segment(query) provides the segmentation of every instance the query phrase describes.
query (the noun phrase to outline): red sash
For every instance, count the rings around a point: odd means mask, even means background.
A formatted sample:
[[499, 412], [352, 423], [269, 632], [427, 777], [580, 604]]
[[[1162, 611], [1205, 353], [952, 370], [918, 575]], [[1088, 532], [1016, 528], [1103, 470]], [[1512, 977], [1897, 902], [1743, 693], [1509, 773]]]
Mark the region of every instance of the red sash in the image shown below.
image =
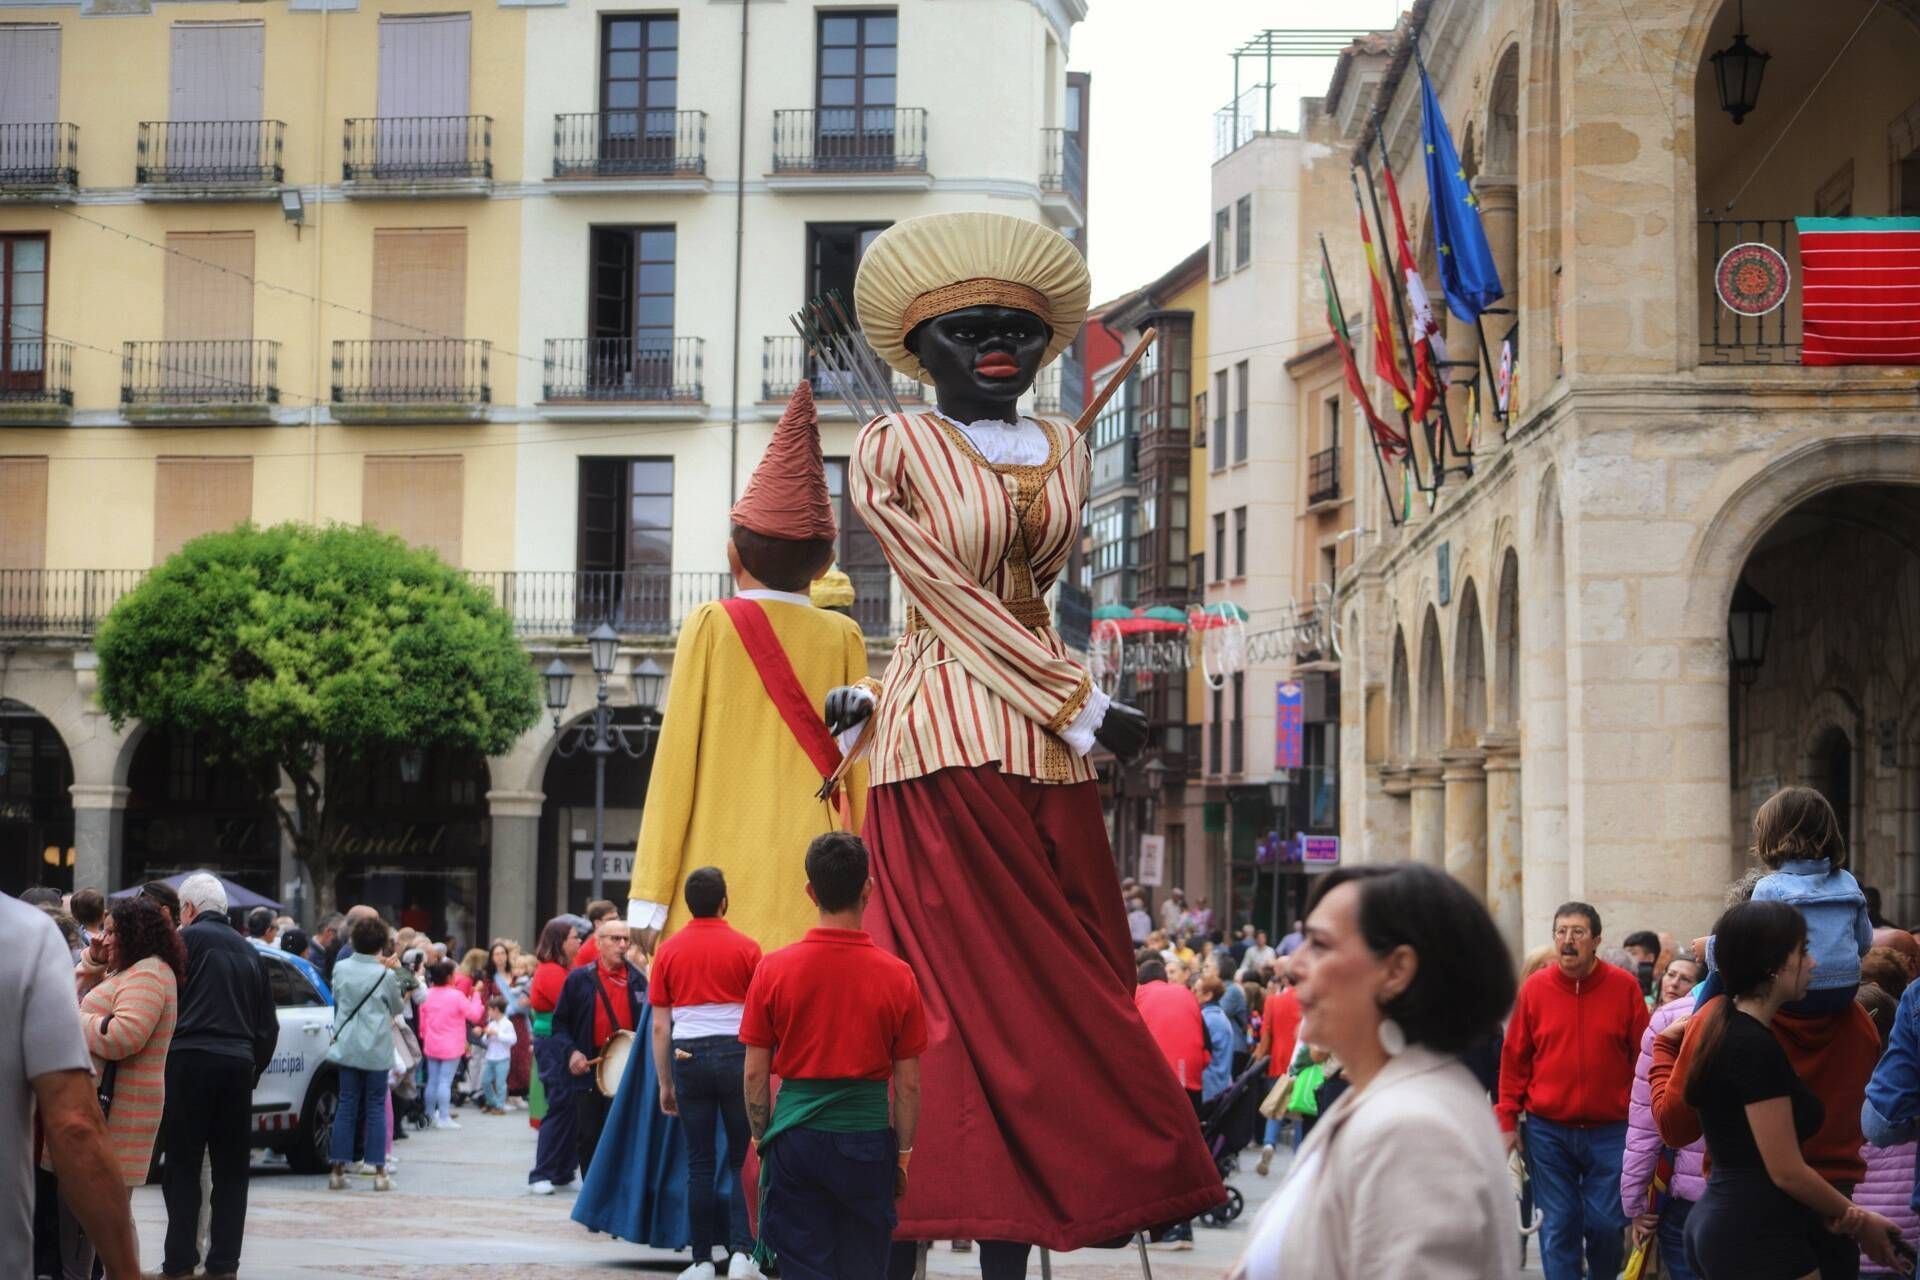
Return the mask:
[[[831, 778], [840, 766], [843, 755], [801, 682], [759, 603], [735, 597], [721, 601], [762, 681], [764, 689], [796, 741], [823, 779]], [[843, 792], [840, 805], [843, 816], [847, 816]]]

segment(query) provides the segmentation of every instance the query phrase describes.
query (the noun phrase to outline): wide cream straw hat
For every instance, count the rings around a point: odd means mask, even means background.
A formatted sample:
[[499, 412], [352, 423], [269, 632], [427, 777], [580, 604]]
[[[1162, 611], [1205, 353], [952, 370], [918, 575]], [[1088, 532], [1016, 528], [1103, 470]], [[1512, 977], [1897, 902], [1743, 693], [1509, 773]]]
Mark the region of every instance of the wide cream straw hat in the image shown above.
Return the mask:
[[932, 379], [905, 345], [905, 337], [922, 321], [972, 306], [997, 305], [1032, 311], [1048, 324], [1053, 334], [1042, 363], [1049, 363], [1074, 341], [1085, 321], [1092, 282], [1083, 256], [1063, 235], [1041, 224], [1009, 215], [983, 212], [957, 212], [922, 216], [896, 223], [878, 236], [865, 253], [856, 278], [855, 299], [860, 325], [875, 351], [892, 368], [923, 383]]

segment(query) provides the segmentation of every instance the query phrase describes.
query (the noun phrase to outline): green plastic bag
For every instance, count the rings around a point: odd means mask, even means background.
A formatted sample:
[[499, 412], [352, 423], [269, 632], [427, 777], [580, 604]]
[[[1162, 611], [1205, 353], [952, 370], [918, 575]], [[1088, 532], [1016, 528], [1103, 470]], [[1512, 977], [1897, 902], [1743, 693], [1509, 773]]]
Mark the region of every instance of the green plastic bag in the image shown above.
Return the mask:
[[1324, 1064], [1310, 1063], [1296, 1074], [1293, 1091], [1289, 1099], [1286, 1110], [1292, 1114], [1318, 1117], [1317, 1091], [1325, 1081]]

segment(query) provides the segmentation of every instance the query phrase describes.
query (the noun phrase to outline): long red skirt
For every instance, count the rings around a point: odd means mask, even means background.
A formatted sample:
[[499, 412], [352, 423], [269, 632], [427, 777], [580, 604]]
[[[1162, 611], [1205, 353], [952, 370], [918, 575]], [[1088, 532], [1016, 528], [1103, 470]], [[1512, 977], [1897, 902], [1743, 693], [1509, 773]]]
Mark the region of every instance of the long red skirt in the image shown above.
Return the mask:
[[908, 1194], [900, 1204], [897, 1239], [1010, 1239], [1065, 1252], [1195, 1216], [1227, 1199], [1185, 1094], [1134, 1008], [1135, 964], [1095, 783], [1047, 787], [988, 767], [950, 769], [872, 789], [865, 832], [878, 888], [866, 922], [877, 942], [911, 964], [925, 1001], [931, 1042], [923, 1061], [923, 1103]]

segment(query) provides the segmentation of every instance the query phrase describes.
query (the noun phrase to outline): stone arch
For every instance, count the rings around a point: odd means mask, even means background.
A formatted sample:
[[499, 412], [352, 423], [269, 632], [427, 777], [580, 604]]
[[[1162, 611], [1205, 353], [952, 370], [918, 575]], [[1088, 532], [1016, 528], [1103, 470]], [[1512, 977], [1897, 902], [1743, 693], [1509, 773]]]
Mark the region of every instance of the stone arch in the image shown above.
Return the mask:
[[1487, 107], [1483, 168], [1488, 175], [1515, 176], [1518, 172], [1520, 137], [1519, 108], [1520, 99], [1519, 74], [1520, 51], [1517, 44], [1509, 44], [1497, 60]]
[[1445, 662], [1437, 611], [1433, 605], [1428, 604], [1422, 625], [1418, 671], [1418, 704], [1415, 724], [1418, 752], [1423, 759], [1433, 759], [1447, 743], [1446, 715], [1447, 711]]
[[1476, 583], [1469, 577], [1461, 587], [1456, 610], [1453, 667], [1454, 696], [1448, 741], [1450, 746], [1469, 747], [1476, 745], [1488, 722], [1488, 689], [1483, 628]]
[[1496, 729], [1511, 730], [1517, 722], [1522, 704], [1522, 687], [1520, 650], [1519, 561], [1517, 551], [1509, 545], [1501, 557], [1495, 607], [1494, 636], [1494, 665], [1491, 694], [1491, 723]]
[[1406, 761], [1412, 755], [1412, 713], [1408, 653], [1403, 627], [1395, 625], [1390, 669], [1389, 702], [1390, 729], [1389, 736], [1389, 760], [1398, 763]]

